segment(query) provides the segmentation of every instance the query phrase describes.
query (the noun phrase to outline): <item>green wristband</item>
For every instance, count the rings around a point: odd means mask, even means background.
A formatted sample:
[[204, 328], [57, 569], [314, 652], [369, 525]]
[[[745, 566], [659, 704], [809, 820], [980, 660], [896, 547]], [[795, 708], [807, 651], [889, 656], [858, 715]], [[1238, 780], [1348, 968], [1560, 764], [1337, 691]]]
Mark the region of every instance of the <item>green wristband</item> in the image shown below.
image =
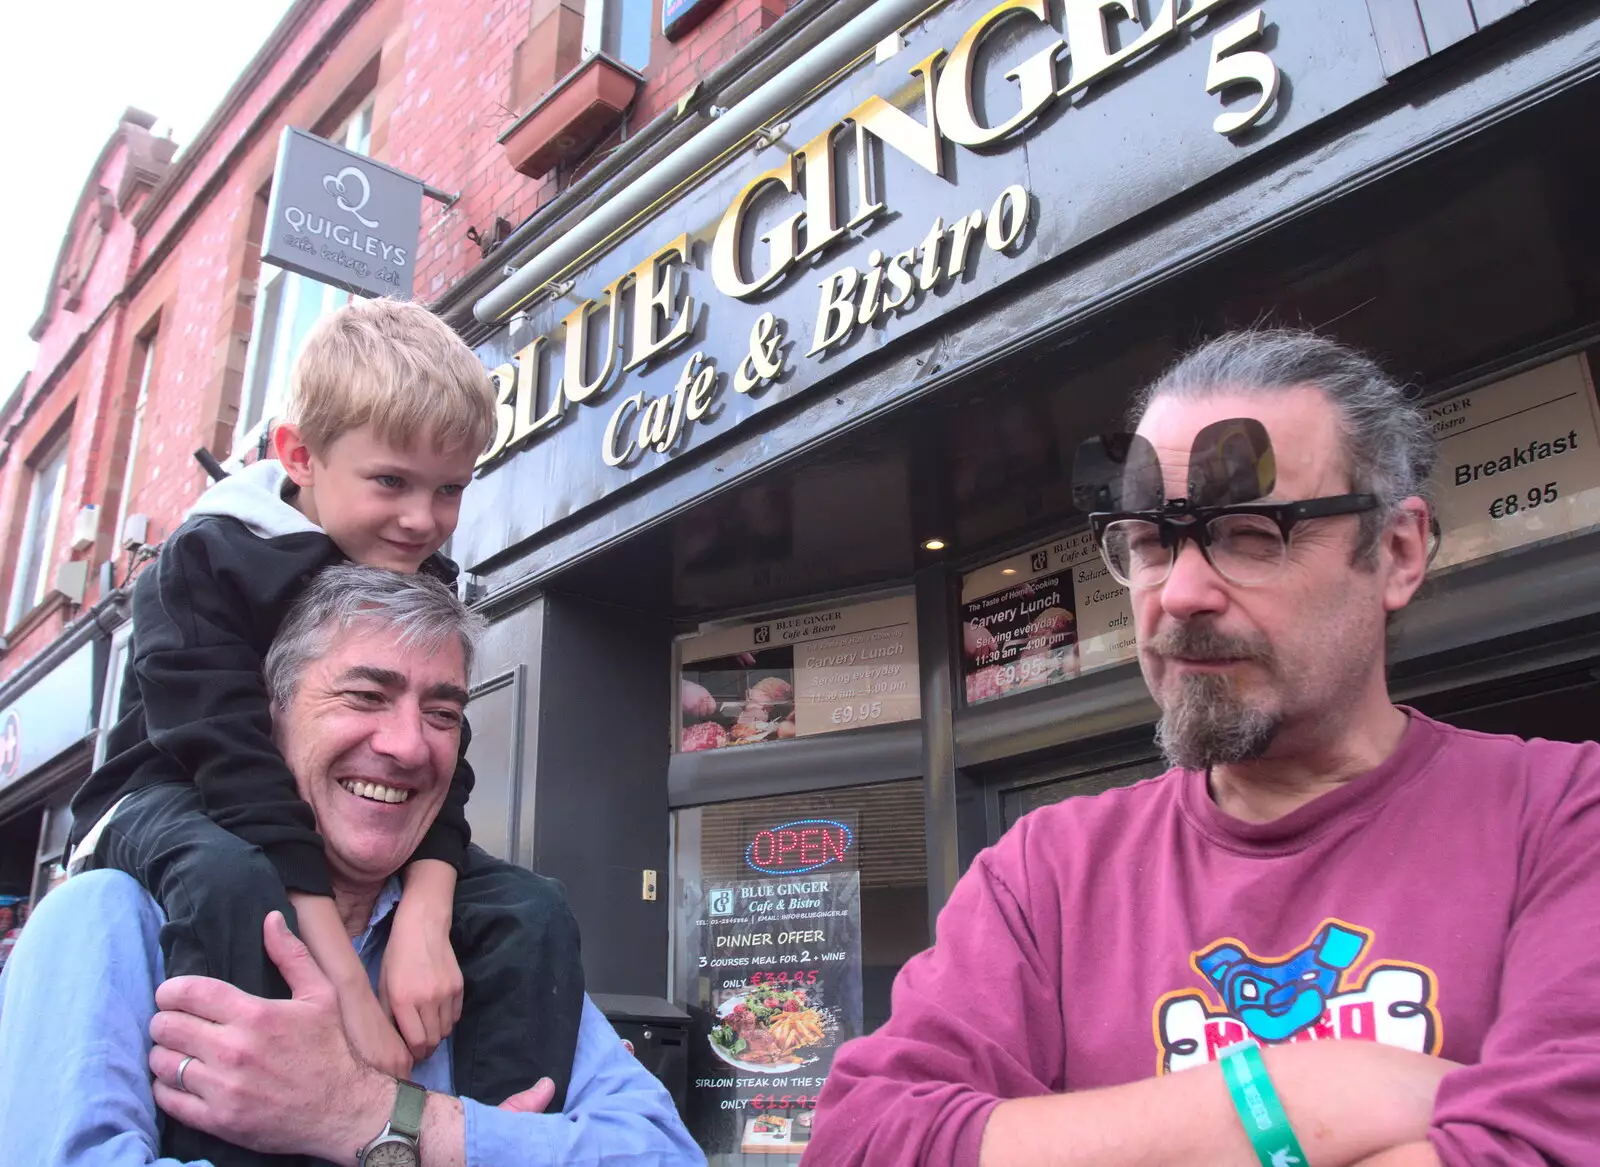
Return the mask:
[[1252, 1040], [1226, 1047], [1220, 1058], [1221, 1069], [1241, 1121], [1262, 1167], [1297, 1167], [1308, 1162], [1269, 1078], [1258, 1044]]

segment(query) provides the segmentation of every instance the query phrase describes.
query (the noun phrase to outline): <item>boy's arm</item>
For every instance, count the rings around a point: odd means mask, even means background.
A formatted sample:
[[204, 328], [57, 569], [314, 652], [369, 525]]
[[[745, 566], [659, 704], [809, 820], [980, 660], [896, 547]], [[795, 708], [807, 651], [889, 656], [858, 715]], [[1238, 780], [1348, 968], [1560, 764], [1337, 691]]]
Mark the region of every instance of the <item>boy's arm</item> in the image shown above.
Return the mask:
[[419, 1061], [428, 1056], [461, 1017], [464, 983], [450, 939], [457, 875], [464, 869], [470, 832], [464, 809], [476, 778], [465, 756], [472, 736], [466, 719], [461, 724], [458, 763], [441, 810], [411, 858], [404, 875], [404, 892], [395, 916], [390, 943], [382, 965], [379, 996], [403, 1036], [413, 1058]]
[[458, 873], [454, 867], [435, 859], [417, 859], [405, 869], [403, 893], [395, 913], [390, 940], [381, 967], [379, 996], [416, 1061], [424, 1060], [452, 1030], [461, 1015], [465, 983], [450, 938]]
[[269, 697], [262, 674], [263, 658], [285, 610], [312, 575], [338, 558], [336, 546], [323, 535], [307, 533], [263, 540], [232, 520], [216, 519], [188, 524], [169, 540], [155, 564], [138, 581], [134, 588], [135, 669], [151, 742], [195, 783], [207, 814], [220, 826], [261, 848], [292, 891], [331, 895], [325, 856], [310, 807], [299, 796], [296, 784], [273, 741]]
[[381, 969], [378, 998], [399, 1029], [413, 1058], [419, 1061], [429, 1055], [460, 1018], [464, 985], [450, 939], [457, 877], [464, 868], [470, 833], [464, 810], [475, 779], [465, 755], [471, 739], [470, 725], [462, 718], [457, 766], [443, 805], [405, 868], [403, 895], [396, 912], [389, 945]]
[[475, 784], [475, 774], [466, 756], [471, 739], [470, 725], [464, 717], [461, 724], [458, 763], [445, 800], [437, 817], [411, 857], [412, 862], [428, 859], [438, 860], [448, 864], [458, 873], [464, 869], [467, 847], [472, 837], [465, 810], [468, 799]]
[[299, 936], [334, 989], [346, 1033], [357, 1054], [374, 1066], [396, 1077], [407, 1078], [413, 1067], [407, 1048], [385, 1015], [331, 897], [292, 892], [288, 895], [295, 909]]

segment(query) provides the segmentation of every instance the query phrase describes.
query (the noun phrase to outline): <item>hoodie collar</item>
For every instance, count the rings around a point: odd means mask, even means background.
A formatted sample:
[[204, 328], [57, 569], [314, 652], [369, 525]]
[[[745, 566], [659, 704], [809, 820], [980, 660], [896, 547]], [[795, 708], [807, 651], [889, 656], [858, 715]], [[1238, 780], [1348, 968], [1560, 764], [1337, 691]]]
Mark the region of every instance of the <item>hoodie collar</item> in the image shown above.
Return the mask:
[[273, 538], [296, 533], [321, 533], [321, 529], [286, 500], [285, 491], [293, 485], [281, 463], [275, 459], [262, 459], [210, 486], [189, 512], [189, 516], [212, 515], [237, 519], [260, 538]]

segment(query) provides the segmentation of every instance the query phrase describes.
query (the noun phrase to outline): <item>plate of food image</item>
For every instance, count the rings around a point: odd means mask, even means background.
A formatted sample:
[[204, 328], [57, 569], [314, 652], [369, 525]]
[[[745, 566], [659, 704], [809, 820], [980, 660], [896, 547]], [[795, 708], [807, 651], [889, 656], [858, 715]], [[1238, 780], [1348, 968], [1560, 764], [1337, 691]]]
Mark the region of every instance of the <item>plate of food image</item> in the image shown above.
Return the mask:
[[814, 1049], [824, 1041], [831, 1023], [827, 1013], [807, 999], [816, 989], [759, 987], [729, 998], [718, 1009], [718, 1022], [712, 1027], [708, 1040], [717, 1057], [739, 1070], [782, 1075], [819, 1059]]

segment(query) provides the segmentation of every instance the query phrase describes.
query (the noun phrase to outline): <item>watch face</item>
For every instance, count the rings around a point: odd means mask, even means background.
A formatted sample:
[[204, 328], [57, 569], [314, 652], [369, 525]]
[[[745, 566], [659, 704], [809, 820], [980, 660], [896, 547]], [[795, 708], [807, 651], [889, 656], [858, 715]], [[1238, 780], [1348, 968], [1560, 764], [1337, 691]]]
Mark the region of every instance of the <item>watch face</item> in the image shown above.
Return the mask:
[[390, 1136], [371, 1147], [362, 1162], [362, 1167], [419, 1167], [420, 1162], [417, 1150], [413, 1143], [401, 1137]]

